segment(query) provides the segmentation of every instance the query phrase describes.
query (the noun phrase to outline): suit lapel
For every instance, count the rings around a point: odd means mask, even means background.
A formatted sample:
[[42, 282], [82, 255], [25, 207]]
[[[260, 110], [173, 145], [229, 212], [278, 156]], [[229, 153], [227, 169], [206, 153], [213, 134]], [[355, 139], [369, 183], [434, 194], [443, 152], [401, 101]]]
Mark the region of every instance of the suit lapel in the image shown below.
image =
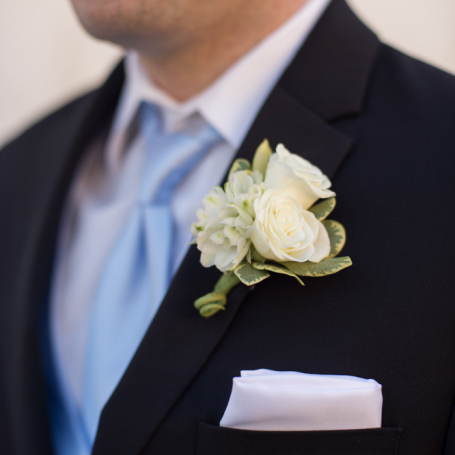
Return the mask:
[[279, 85], [320, 118], [329, 122], [357, 114], [361, 112], [370, 77], [380, 45], [376, 35], [363, 24], [354, 14], [344, 0], [333, 0], [290, 66], [279, 81]]
[[[21, 231], [17, 233], [18, 240], [11, 249], [11, 256], [3, 259], [14, 269], [14, 276], [10, 283], [6, 283], [9, 313], [2, 333], [3, 345], [8, 347], [5, 353], [7, 397], [11, 424], [11, 437], [16, 453], [20, 455], [52, 453], [49, 433], [44, 374], [40, 348], [41, 340], [37, 321], [42, 318], [48, 291], [59, 223], [67, 192], [82, 151], [103, 126], [107, 127], [114, 111], [123, 79], [123, 67], [119, 66], [100, 90], [77, 101], [77, 105], [64, 108], [42, 122], [51, 124], [52, 137], [42, 136], [40, 126], [31, 129], [19, 140], [20, 156], [16, 158], [21, 167], [18, 173], [28, 167], [34, 171], [29, 173], [29, 179], [16, 186], [15, 206], [10, 216], [19, 220], [17, 224]], [[10, 235], [6, 238], [16, 238]]]
[[351, 139], [331, 127], [304, 106], [278, 84], [271, 93], [252, 126], [238, 152], [236, 156], [252, 160], [255, 150], [264, 138], [268, 139], [274, 150], [278, 143], [282, 143], [292, 152], [300, 155], [319, 167], [328, 175], [332, 177], [350, 149], [352, 144]]
[[[230, 293], [226, 310], [207, 320], [203, 319], [193, 307], [194, 300], [212, 289], [220, 274], [215, 268], [204, 269], [199, 262], [199, 253], [193, 245], [180, 267], [158, 312], [122, 379], [102, 412], [93, 454], [134, 455], [139, 454], [168, 412], [203, 366], [228, 328], [249, 289], [239, 285]], [[333, 0], [302, 49], [269, 96], [246, 137], [236, 156], [251, 159], [257, 146], [264, 138], [268, 138], [273, 146], [282, 141], [293, 152], [301, 155], [321, 167], [332, 178], [353, 144], [352, 140], [326, 123], [330, 120], [359, 113], [378, 45], [377, 39], [353, 14], [342, 0]], [[321, 77], [321, 65], [324, 70]]]

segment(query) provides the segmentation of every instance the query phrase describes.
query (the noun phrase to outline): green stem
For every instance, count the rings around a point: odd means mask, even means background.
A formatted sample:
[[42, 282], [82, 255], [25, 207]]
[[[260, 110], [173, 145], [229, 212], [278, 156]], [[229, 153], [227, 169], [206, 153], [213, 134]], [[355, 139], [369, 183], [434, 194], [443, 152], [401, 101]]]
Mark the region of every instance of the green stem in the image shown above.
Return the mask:
[[213, 292], [219, 292], [225, 294], [227, 297], [227, 295], [236, 285], [240, 283], [240, 279], [236, 276], [234, 272], [230, 272], [222, 275], [216, 284]]
[[207, 294], [201, 297], [194, 302], [195, 307], [203, 317], [210, 317], [220, 311], [225, 309], [228, 294], [240, 281], [238, 277], [233, 272], [229, 272], [222, 275], [215, 285], [213, 292]]

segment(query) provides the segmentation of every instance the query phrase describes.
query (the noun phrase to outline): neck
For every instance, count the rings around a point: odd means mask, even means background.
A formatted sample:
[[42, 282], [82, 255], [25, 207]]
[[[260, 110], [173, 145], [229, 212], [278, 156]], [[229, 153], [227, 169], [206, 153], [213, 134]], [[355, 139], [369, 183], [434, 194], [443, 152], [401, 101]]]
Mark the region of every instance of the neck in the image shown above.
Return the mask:
[[178, 101], [185, 101], [203, 90], [212, 83], [236, 61], [254, 47], [263, 39], [282, 24], [296, 12], [307, 0], [269, 0], [273, 7], [264, 7], [265, 0], [261, 0], [262, 4], [255, 1], [248, 2], [243, 11], [241, 17], [225, 18], [222, 23], [216, 24], [210, 32], [208, 40], [206, 35], [168, 49], [164, 52], [156, 53], [139, 52], [141, 64], [149, 77], [157, 85]]

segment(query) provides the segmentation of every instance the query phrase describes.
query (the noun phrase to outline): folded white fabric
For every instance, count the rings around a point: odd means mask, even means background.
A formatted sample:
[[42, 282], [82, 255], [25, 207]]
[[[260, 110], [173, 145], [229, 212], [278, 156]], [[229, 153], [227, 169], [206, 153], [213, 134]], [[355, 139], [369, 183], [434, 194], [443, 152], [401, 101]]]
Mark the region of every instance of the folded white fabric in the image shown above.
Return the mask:
[[298, 431], [376, 428], [381, 427], [382, 413], [382, 386], [374, 380], [348, 376], [308, 374], [295, 372], [281, 372], [262, 369], [241, 372], [241, 377], [233, 378], [233, 387], [227, 408], [220, 422], [220, 426], [241, 429], [273, 431]]

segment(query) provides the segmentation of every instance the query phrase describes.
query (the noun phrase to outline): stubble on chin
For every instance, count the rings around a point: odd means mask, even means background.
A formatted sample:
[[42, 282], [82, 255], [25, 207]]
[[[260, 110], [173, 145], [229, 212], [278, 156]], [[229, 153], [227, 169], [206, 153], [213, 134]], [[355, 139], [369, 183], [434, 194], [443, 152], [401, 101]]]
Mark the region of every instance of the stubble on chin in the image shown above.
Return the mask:
[[[146, 45], [150, 48], [150, 43], [155, 44], [157, 48], [166, 45], [166, 40], [175, 40], [184, 20], [184, 9], [189, 6], [191, 0], [71, 0], [75, 11], [81, 24], [88, 33], [97, 39], [109, 41], [126, 48], [134, 48], [139, 50]], [[174, 30], [174, 37], [171, 31]]]

